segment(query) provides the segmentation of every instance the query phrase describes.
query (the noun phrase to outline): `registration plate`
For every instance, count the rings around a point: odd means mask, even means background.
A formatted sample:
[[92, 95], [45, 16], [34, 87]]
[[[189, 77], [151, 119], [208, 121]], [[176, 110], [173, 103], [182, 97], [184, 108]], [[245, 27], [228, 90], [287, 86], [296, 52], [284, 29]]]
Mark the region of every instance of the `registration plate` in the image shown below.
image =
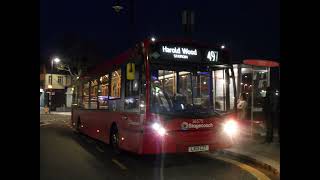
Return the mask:
[[208, 151], [209, 149], [209, 145], [204, 145], [200, 146], [196, 146], [188, 147], [188, 152], [193, 152]]

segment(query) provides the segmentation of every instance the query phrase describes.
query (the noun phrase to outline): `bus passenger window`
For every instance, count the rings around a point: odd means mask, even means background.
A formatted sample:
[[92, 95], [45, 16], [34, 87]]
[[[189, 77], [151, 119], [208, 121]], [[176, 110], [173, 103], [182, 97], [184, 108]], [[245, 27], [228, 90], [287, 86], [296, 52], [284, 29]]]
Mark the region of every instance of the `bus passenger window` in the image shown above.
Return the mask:
[[85, 109], [88, 109], [89, 107], [89, 82], [88, 82], [84, 84], [83, 89], [83, 102], [82, 100], [83, 104], [83, 108]]
[[119, 69], [117, 70], [112, 72], [111, 88], [111, 92], [110, 99], [120, 98], [121, 92], [121, 69]]
[[140, 82], [140, 74], [139, 74], [141, 71], [140, 65], [134, 64], [135, 68], [135, 70], [134, 79], [132, 80], [125, 79], [125, 101], [124, 106], [125, 110], [126, 110], [134, 112], [139, 112], [139, 91], [140, 87], [139, 87], [141, 83]]
[[[139, 76], [140, 68], [136, 67], [134, 68], [136, 69], [135, 72], [134, 80], [130, 80], [126, 79], [126, 83], [124, 84], [126, 84], [125, 93], [126, 97], [132, 96], [136, 96], [139, 95], [139, 83], [140, 85], [139, 80], [140, 82]], [[135, 66], [137, 66], [136, 64]]]
[[90, 96], [90, 109], [97, 109], [97, 104], [98, 88], [98, 82], [97, 80], [93, 80], [92, 82], [91, 80]]
[[98, 97], [99, 105], [99, 109], [108, 109], [108, 104], [109, 88], [109, 82], [110, 84], [109, 78], [109, 74], [107, 74], [105, 75], [100, 77], [100, 84], [98, 90]]

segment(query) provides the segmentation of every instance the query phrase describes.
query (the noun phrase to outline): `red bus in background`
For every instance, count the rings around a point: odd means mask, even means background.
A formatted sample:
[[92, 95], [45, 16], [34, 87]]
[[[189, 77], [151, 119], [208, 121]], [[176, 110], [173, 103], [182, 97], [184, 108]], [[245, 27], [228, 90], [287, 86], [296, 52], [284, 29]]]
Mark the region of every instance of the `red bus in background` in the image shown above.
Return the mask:
[[133, 48], [114, 58], [99, 65], [84, 76], [80, 78], [78, 85], [74, 91], [74, 107], [72, 111], [72, 126], [79, 132], [111, 145], [115, 152], [123, 150], [141, 154], [175, 153], [186, 152], [213, 151], [223, 148], [229, 148], [232, 144], [232, 138], [236, 134], [238, 126], [235, 116], [231, 113], [234, 102], [236, 98], [229, 95], [235, 85], [231, 75], [228, 51], [217, 46], [210, 46], [187, 40], [160, 40], [152, 41], [148, 39], [139, 43]]

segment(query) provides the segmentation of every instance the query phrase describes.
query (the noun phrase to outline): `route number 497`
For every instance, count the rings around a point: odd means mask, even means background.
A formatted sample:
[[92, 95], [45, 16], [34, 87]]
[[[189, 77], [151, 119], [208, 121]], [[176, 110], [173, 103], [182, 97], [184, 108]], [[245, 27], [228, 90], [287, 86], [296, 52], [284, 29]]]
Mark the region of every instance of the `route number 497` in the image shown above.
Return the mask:
[[207, 55], [207, 59], [210, 61], [216, 62], [218, 59], [218, 52], [216, 51], [208, 51]]

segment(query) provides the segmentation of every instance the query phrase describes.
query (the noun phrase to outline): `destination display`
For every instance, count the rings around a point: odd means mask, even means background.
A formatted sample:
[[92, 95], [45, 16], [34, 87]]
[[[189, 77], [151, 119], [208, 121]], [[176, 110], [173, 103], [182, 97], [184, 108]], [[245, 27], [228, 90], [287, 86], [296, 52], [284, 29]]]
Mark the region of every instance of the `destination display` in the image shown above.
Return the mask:
[[150, 54], [151, 58], [151, 61], [155, 62], [159, 62], [163, 61], [166, 62], [170, 61], [175, 62], [195, 62], [202, 63], [200, 62], [207, 63], [218, 63], [219, 61], [219, 51], [214, 49], [202, 48], [194, 47], [186, 45], [180, 44], [156, 44], [152, 46]]

